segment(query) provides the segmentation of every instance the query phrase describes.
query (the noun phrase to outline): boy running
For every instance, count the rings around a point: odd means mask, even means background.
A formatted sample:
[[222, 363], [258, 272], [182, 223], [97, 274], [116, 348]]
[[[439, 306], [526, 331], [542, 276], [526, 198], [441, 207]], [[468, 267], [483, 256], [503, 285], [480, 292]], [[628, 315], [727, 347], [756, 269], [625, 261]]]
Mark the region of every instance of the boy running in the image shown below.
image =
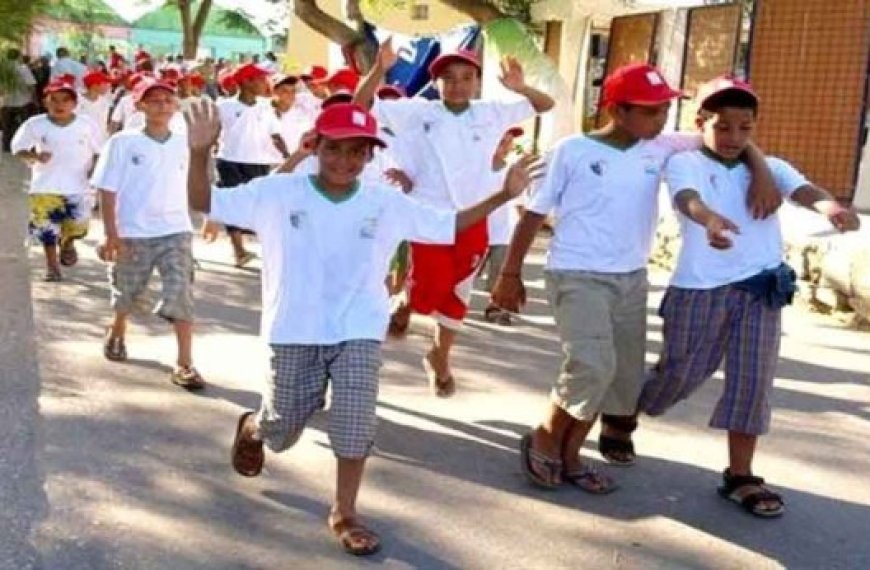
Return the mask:
[[383, 281], [390, 258], [402, 239], [444, 244], [524, 189], [537, 171], [528, 157], [512, 168], [502, 189], [464, 211], [436, 210], [413, 200], [393, 188], [359, 182], [360, 175], [374, 148], [383, 146], [374, 117], [363, 108], [352, 104], [336, 104], [322, 111], [315, 124], [318, 171], [315, 175], [281, 174], [260, 178], [234, 189], [209, 189], [206, 164], [218, 126], [205, 107], [193, 114], [189, 130], [192, 159], [189, 191], [191, 206], [223, 222], [255, 230], [263, 245], [263, 336], [272, 348], [271, 373], [259, 412], [245, 412], [240, 418], [232, 451], [232, 464], [239, 474], [251, 477], [260, 474], [264, 461], [263, 445], [280, 452], [295, 444], [312, 414], [323, 407], [328, 380], [332, 387], [329, 436], [338, 465], [336, 497], [327, 522], [346, 552], [360, 556], [379, 551], [381, 539], [358, 519], [356, 499], [374, 436], [381, 349], [389, 318], [389, 301]]
[[[429, 73], [437, 82], [441, 100], [431, 101], [420, 99], [379, 100], [374, 102], [373, 112], [392, 132], [418, 146], [414, 152], [402, 153], [414, 175], [414, 187], [409, 196], [430, 206], [460, 210], [477, 202], [490, 190], [480, 183], [488, 178], [496, 146], [509, 127], [550, 109], [554, 104], [552, 98], [526, 84], [522, 67], [517, 60], [508, 57], [502, 64], [501, 82], [509, 90], [521, 96], [521, 100], [510, 102], [477, 100], [481, 81], [481, 65], [474, 51], [441, 54], [430, 66]], [[481, 221], [462, 232], [453, 245], [411, 244], [411, 270], [408, 302], [399, 305], [392, 317], [391, 332], [402, 335], [408, 327], [411, 311], [434, 315], [437, 320], [437, 331], [430, 349], [422, 360], [433, 392], [440, 397], [448, 397], [455, 392], [455, 382], [450, 366], [450, 352], [468, 309], [474, 277], [486, 254], [488, 245], [486, 220]], [[381, 46], [374, 66], [357, 91], [354, 101], [371, 107], [376, 90], [398, 58], [388, 39]]]
[[48, 113], [35, 116], [24, 122], [14, 135], [11, 142], [11, 152], [28, 163], [33, 171], [29, 192], [29, 230], [31, 237], [43, 245], [46, 264], [45, 282], [62, 281], [61, 265], [72, 266], [79, 259], [73, 242], [87, 235], [91, 207], [88, 201], [88, 177], [103, 139], [98, 127], [88, 118], [76, 114], [77, 96], [73, 78], [62, 77], [49, 83], [44, 90], [44, 103]]
[[78, 101], [77, 113], [87, 117], [96, 125], [102, 135], [101, 144], [108, 138], [109, 118], [109, 113], [111, 105], [111, 98], [110, 94], [111, 80], [109, 76], [100, 71], [92, 71], [85, 75], [83, 79], [85, 91]]
[[192, 364], [193, 298], [192, 294], [193, 266], [191, 222], [188, 212], [186, 190], [189, 160], [189, 152], [185, 136], [171, 130], [171, 120], [179, 106], [174, 86], [147, 78], [137, 84], [132, 94], [136, 106], [145, 116], [146, 124], [142, 130], [126, 130], [112, 136], [99, 160], [92, 179], [93, 185], [100, 191], [105, 233], [105, 241], [98, 250], [102, 259], [113, 264], [110, 273], [114, 321], [107, 331], [104, 346], [104, 356], [111, 361], [124, 361], [127, 357], [125, 334], [128, 315], [145, 299], [151, 274], [157, 269], [162, 280], [161, 298], [153, 312], [172, 323], [178, 344], [177, 365], [170, 378], [173, 383], [189, 390], [201, 390], [206, 384]]
[[[700, 388], [725, 361], [724, 391], [710, 419], [710, 427], [728, 431], [729, 464], [718, 492], [758, 517], [777, 517], [785, 511], [781, 496], [765, 487], [763, 478], [753, 475], [752, 464], [758, 437], [768, 432], [771, 413], [769, 398], [779, 354], [782, 307], [790, 303], [795, 289], [793, 271], [782, 261], [784, 247], [777, 215], [761, 220], [753, 219], [745, 203], [751, 175], [741, 158], [750, 143], [757, 119], [759, 100], [748, 83], [729, 77], [720, 77], [701, 87], [698, 94], [699, 111], [696, 123], [703, 135], [703, 149], [674, 155], [666, 167], [666, 178], [681, 227], [682, 244], [674, 273], [660, 308], [663, 324], [663, 344], [658, 362], [651, 371], [638, 403], [638, 410], [657, 417]], [[778, 191], [790, 201], [826, 216], [840, 232], [857, 230], [861, 222], [854, 211], [838, 204], [831, 195], [811, 183], [783, 159], [767, 158]]]
[[[513, 237], [506, 260], [492, 295], [496, 305], [515, 312], [525, 299], [521, 275], [523, 260], [548, 213], [555, 209], [555, 230], [549, 248], [546, 272], [547, 288], [564, 354], [561, 372], [551, 393], [551, 402], [543, 423], [521, 439], [522, 469], [531, 483], [552, 488], [564, 482], [590, 493], [603, 494], [616, 490], [615, 483], [579, 460], [579, 451], [600, 412], [622, 417], [634, 412], [642, 383], [646, 342], [647, 262], [657, 220], [657, 199], [663, 164], [672, 153], [701, 145], [698, 137], [660, 134], [665, 125], [671, 101], [681, 95], [669, 86], [658, 70], [646, 64], [634, 64], [617, 69], [603, 84], [603, 103], [612, 119], [601, 131], [566, 138], [555, 149], [544, 181], [533, 197]], [[633, 455], [621, 450], [610, 458], [613, 463], [631, 463]], [[763, 180], [766, 170], [754, 163], [752, 173]], [[757, 152], [752, 154], [752, 161], [764, 163]]]

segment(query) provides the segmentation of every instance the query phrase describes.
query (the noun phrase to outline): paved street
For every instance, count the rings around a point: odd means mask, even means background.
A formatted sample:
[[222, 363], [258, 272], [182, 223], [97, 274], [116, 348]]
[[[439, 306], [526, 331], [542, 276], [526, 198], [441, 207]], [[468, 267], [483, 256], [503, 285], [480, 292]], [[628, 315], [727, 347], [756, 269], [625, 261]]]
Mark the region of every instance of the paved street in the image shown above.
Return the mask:
[[[543, 296], [539, 254], [533, 258], [530, 310], [514, 328], [497, 328], [474, 315], [455, 355], [459, 394], [447, 401], [429, 396], [419, 362], [432, 324], [416, 319], [409, 339], [386, 345], [380, 402], [377, 447], [359, 505], [386, 542], [383, 552], [367, 562], [343, 555], [324, 525], [335, 472], [325, 433], [325, 416], [318, 417], [297, 446], [283, 455], [268, 455], [264, 475], [251, 481], [233, 474], [227, 459], [238, 413], [256, 405], [265, 362], [257, 337], [259, 286], [257, 271], [239, 271], [228, 265], [229, 244], [198, 244], [196, 364], [211, 384], [202, 395], [188, 394], [167, 382], [175, 346], [167, 326], [155, 318], [139, 318], [128, 333], [129, 362], [110, 363], [101, 356], [101, 335], [109, 315], [105, 269], [92, 252], [100, 231], [97, 226], [80, 251], [82, 260], [60, 285], [40, 283], [42, 258], [35, 249], [30, 257], [34, 322], [40, 376], [33, 362], [25, 258], [17, 253], [4, 257], [0, 294], [5, 324], [1, 367], [4, 385], [0, 471], [1, 524], [13, 530], [0, 539], [0, 568], [22, 568], [39, 553], [43, 568], [69, 570], [115, 568], [150, 569], [385, 568], [542, 569], [565, 568], [870, 568], [870, 449], [870, 335], [844, 328], [836, 319], [789, 308], [776, 387], [773, 434], [763, 441], [756, 470], [786, 496], [788, 513], [781, 521], [756, 521], [714, 493], [725, 461], [724, 436], [704, 427], [720, 388], [718, 378], [664, 419], [645, 421], [637, 436], [640, 462], [630, 470], [608, 469], [623, 486], [614, 496], [593, 497], [568, 489], [547, 493], [530, 488], [519, 473], [517, 439], [540, 417], [558, 362], [558, 345]], [[23, 199], [6, 184], [2, 191], [3, 250], [20, 250], [16, 224], [23, 224]], [[658, 274], [650, 305], [650, 361], [659, 346], [660, 321], [654, 316], [664, 277]], [[600, 460], [591, 445], [584, 453], [595, 463]], [[35, 403], [37, 382], [42, 382], [37, 414]]]

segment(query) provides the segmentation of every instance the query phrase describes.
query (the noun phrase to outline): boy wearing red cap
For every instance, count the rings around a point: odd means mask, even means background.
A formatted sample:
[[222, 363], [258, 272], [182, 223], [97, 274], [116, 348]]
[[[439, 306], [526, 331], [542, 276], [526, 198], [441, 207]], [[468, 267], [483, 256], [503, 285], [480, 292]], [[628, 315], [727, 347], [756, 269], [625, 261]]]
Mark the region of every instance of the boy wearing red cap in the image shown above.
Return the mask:
[[174, 85], [145, 78], [137, 84], [132, 93], [133, 100], [145, 117], [146, 123], [142, 129], [128, 129], [111, 136], [99, 159], [92, 178], [93, 186], [100, 190], [105, 236], [105, 240], [99, 249], [100, 258], [110, 263], [111, 302], [114, 310], [114, 322], [107, 330], [104, 345], [104, 356], [111, 361], [124, 361], [127, 357], [125, 338], [127, 317], [147, 299], [148, 283], [155, 268], [159, 271], [162, 284], [159, 302], [153, 312], [173, 324], [178, 348], [176, 367], [169, 378], [173, 383], [189, 390], [200, 390], [206, 385], [192, 362], [192, 339], [194, 312], [192, 289], [193, 274], [192, 231], [186, 196], [189, 156], [186, 136], [172, 129], [171, 122], [179, 106]]
[[[439, 56], [428, 69], [437, 83], [442, 100], [407, 99], [374, 101], [373, 112], [391, 131], [409, 139], [418, 147], [405, 158], [411, 160], [415, 178], [411, 197], [436, 207], [460, 209], [474, 203], [491, 190], [480, 185], [488, 177], [494, 152], [505, 131], [511, 126], [553, 108], [552, 98], [526, 84], [522, 68], [517, 60], [508, 57], [502, 64], [501, 82], [509, 90], [521, 96], [520, 100], [509, 102], [476, 100], [480, 89], [481, 67], [475, 52], [460, 51]], [[485, 256], [487, 248], [487, 229], [485, 220], [464, 231], [451, 247], [412, 243], [409, 299], [394, 312], [391, 331], [401, 335], [407, 328], [411, 311], [436, 316], [438, 329], [431, 347], [422, 360], [433, 392], [441, 398], [454, 394], [455, 384], [450, 365], [450, 352], [467, 311], [474, 277]], [[381, 45], [375, 64], [358, 89], [354, 100], [371, 107], [376, 90], [398, 58], [388, 39]]]
[[89, 117], [103, 134], [102, 142], [108, 137], [109, 119], [109, 114], [111, 103], [110, 95], [111, 81], [110, 77], [101, 71], [91, 71], [85, 75], [83, 79], [85, 91], [78, 101], [77, 113]]
[[[766, 487], [762, 478], [753, 475], [752, 462], [758, 437], [768, 432], [771, 413], [769, 398], [778, 359], [782, 308], [790, 303], [795, 289], [795, 272], [782, 261], [784, 248], [778, 216], [754, 220], [746, 204], [750, 175], [741, 157], [750, 142], [757, 118], [759, 100], [749, 84], [732, 77], [720, 77], [700, 87], [697, 97], [699, 108], [696, 124], [703, 135], [703, 149], [674, 155], [666, 166], [666, 178], [681, 227], [682, 242], [676, 266], [659, 311], [663, 319], [663, 342], [658, 362], [650, 372], [638, 404], [638, 410], [657, 417], [701, 387], [725, 360], [723, 392], [708, 425], [728, 432], [729, 465], [724, 472], [719, 494], [759, 517], [777, 517], [785, 511], [781, 496]], [[841, 232], [856, 230], [861, 223], [853, 210], [840, 206], [830, 194], [814, 185], [783, 159], [766, 158], [777, 188], [784, 198], [823, 215]]]
[[[622, 432], [626, 424], [617, 421], [634, 413], [642, 384], [646, 342], [647, 262], [657, 221], [658, 190], [665, 161], [677, 151], [699, 147], [699, 136], [659, 135], [665, 126], [671, 101], [681, 95], [670, 87], [657, 69], [645, 64], [631, 64], [618, 69], [604, 81], [603, 104], [612, 119], [601, 131], [564, 138], [553, 152], [545, 179], [534, 194], [509, 246], [508, 255], [492, 295], [495, 304], [516, 312], [526, 299], [521, 276], [523, 260], [546, 216], [555, 209], [555, 225], [546, 267], [547, 288], [565, 358], [551, 395], [551, 403], [543, 423], [521, 439], [521, 459], [524, 472], [532, 484], [552, 488], [564, 482], [586, 492], [603, 495], [617, 488], [613, 481], [580, 461], [579, 451], [600, 412], [609, 415], [617, 425], [603, 431], [599, 449], [613, 464], [632, 464], [635, 456]], [[753, 179], [769, 182], [763, 159], [757, 151], [751, 153]]]
[[71, 76], [52, 80], [44, 90], [44, 103], [48, 113], [32, 117], [23, 123], [15, 133], [11, 141], [11, 152], [28, 163], [32, 169], [32, 178], [29, 190], [29, 230], [32, 237], [43, 245], [46, 262], [45, 281], [54, 282], [62, 280], [61, 265], [72, 266], [78, 261], [74, 241], [87, 235], [91, 207], [87, 198], [89, 172], [103, 140], [99, 128], [90, 119], [75, 112], [78, 95], [74, 85], [75, 78]]
[[365, 463], [373, 445], [381, 349], [389, 317], [389, 302], [383, 282], [391, 254], [403, 238], [450, 244], [458, 231], [482, 218], [524, 188], [537, 173], [528, 157], [512, 169], [502, 189], [480, 203], [460, 212], [430, 208], [389, 187], [360, 183], [359, 177], [374, 148], [382, 146], [374, 117], [363, 108], [352, 104], [336, 104], [323, 111], [315, 125], [319, 171], [313, 175], [282, 174], [257, 179], [235, 189], [209, 189], [206, 162], [217, 126], [206, 109], [194, 113], [189, 130], [192, 159], [189, 193], [191, 206], [221, 221], [254, 229], [263, 244], [263, 335], [272, 348], [271, 371], [260, 411], [243, 413], [239, 421], [231, 459], [236, 472], [250, 477], [260, 474], [264, 460], [263, 443], [278, 452], [295, 444], [312, 414], [323, 407], [328, 380], [332, 387], [329, 436], [338, 464], [336, 499], [329, 515], [329, 525], [347, 552], [361, 556], [379, 551], [381, 540], [359, 520], [355, 507]]
[[[233, 76], [235, 82], [239, 87], [238, 97], [223, 99], [216, 104], [221, 123], [221, 130], [216, 163], [220, 187], [232, 188], [258, 177], [267, 175], [274, 166], [289, 155], [286, 144], [282, 138], [280, 124], [271, 102], [266, 96], [269, 90], [268, 73], [255, 64], [245, 64], [236, 69]], [[244, 248], [243, 231], [251, 229], [232, 226], [226, 226], [231, 242], [236, 267], [242, 267], [254, 259], [255, 255]]]

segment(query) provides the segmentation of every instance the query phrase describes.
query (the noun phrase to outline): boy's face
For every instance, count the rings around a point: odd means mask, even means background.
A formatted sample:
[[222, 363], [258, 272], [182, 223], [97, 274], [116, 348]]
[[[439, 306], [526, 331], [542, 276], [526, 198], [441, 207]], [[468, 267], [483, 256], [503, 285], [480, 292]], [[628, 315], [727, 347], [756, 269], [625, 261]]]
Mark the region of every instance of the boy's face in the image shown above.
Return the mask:
[[163, 125], [168, 125], [172, 117], [179, 107], [178, 100], [176, 95], [164, 89], [154, 88], [147, 92], [139, 102], [136, 107], [144, 113], [148, 122]]
[[653, 139], [661, 133], [666, 124], [671, 103], [667, 102], [662, 104], [653, 106], [639, 105], [628, 105], [624, 106], [618, 105], [613, 108], [612, 114], [614, 119], [621, 128], [635, 137], [644, 140]]
[[51, 118], [62, 121], [70, 119], [73, 115], [77, 104], [77, 99], [73, 94], [67, 91], [50, 92], [45, 98], [45, 103], [48, 114]]
[[350, 186], [359, 176], [372, 157], [372, 142], [362, 138], [356, 138], [337, 140], [321, 137], [315, 150], [319, 163], [319, 172], [321, 177], [325, 178], [326, 182], [334, 186]]
[[92, 86], [89, 90], [93, 95], [99, 96], [103, 96], [109, 93], [110, 89], [110, 84], [105, 82], [101, 82]]
[[260, 97], [268, 95], [269, 89], [269, 85], [267, 79], [264, 77], [258, 77], [244, 82], [244, 87], [247, 92], [255, 96]]
[[286, 107], [291, 107], [295, 101], [296, 93], [296, 88], [295, 84], [283, 83], [276, 86], [273, 90], [273, 97]]
[[721, 157], [733, 160], [739, 158], [750, 141], [756, 122], [755, 110], [747, 108], [724, 107], [713, 113], [698, 117], [697, 123], [702, 132], [704, 145]]
[[462, 62], [455, 62], [446, 66], [437, 79], [440, 94], [443, 101], [449, 104], [464, 105], [478, 96], [481, 84], [480, 74], [477, 68], [470, 64]]

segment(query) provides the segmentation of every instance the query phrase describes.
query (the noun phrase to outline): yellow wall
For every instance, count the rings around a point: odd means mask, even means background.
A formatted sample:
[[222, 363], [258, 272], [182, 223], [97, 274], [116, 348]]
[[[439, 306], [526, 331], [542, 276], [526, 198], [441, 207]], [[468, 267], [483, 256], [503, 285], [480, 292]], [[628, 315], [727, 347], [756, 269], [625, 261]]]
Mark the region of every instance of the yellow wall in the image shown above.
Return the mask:
[[[470, 23], [470, 18], [442, 4], [437, 0], [404, 0], [403, 4], [394, 0], [395, 7], [384, 7], [372, 8], [369, 4], [378, 4], [377, 0], [361, 1], [365, 18], [379, 27], [405, 35], [419, 35], [443, 32], [459, 25]], [[325, 65], [332, 68], [342, 64], [336, 46], [331, 47], [328, 40], [291, 15], [286, 63], [288, 70], [295, 71], [313, 64]], [[318, 5], [325, 11], [339, 18], [343, 17], [342, 0], [319, 0]], [[416, 20], [412, 18], [414, 4], [428, 6], [428, 18], [424, 20]]]

